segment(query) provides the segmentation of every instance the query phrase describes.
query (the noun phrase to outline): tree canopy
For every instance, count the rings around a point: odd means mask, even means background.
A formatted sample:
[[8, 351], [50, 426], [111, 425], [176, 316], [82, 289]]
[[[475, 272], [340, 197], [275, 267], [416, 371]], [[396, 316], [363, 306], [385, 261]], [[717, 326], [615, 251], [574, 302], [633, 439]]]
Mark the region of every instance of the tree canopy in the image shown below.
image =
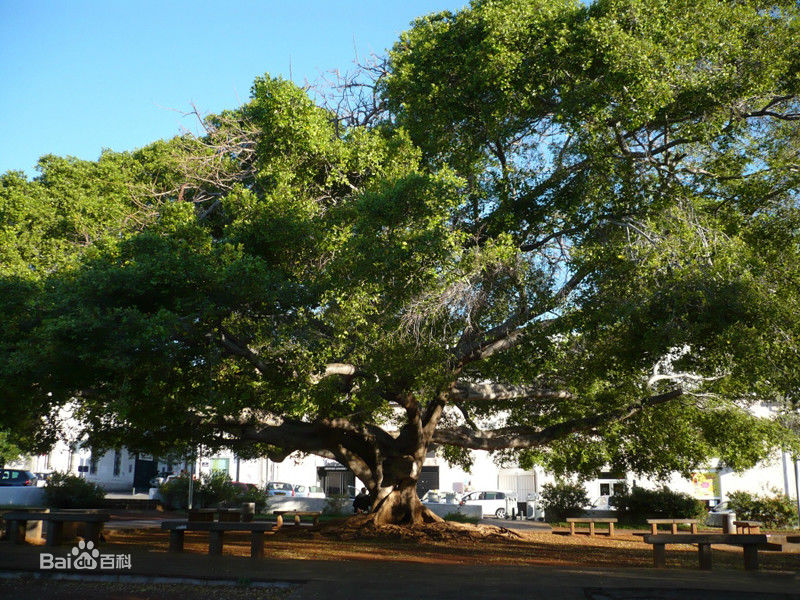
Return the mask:
[[476, 2], [460, 12], [423, 16], [401, 37], [374, 78], [345, 85], [337, 110], [314, 103], [307, 92], [280, 78], [258, 77], [247, 105], [204, 119], [205, 135], [180, 137], [129, 153], [106, 152], [94, 163], [45, 156], [34, 182], [12, 172], [0, 178], [0, 353], [0, 423], [28, 448], [53, 440], [56, 409], [71, 402], [94, 447], [124, 445], [157, 453], [198, 444], [231, 447], [242, 456], [283, 457], [296, 450], [338, 459], [368, 485], [379, 517], [400, 522], [427, 518], [413, 488], [426, 453], [433, 444], [453, 461], [464, 461], [467, 449], [485, 449], [560, 471], [591, 473], [607, 465], [647, 473], [687, 472], [715, 455], [734, 468], [751, 466], [779, 444], [797, 443], [779, 420], [756, 418], [749, 408], [761, 400], [791, 412], [797, 403], [800, 156], [800, 13], [795, 2], [614, 0], [593, 2], [503, 0]]

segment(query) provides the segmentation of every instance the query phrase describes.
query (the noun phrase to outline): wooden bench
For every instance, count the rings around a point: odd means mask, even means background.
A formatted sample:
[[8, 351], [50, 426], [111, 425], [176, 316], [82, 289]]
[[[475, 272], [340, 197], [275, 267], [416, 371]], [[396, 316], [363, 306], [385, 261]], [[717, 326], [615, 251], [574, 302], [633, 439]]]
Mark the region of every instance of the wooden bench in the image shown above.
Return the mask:
[[647, 519], [647, 523], [651, 526], [651, 535], [656, 535], [658, 532], [657, 525], [671, 525], [671, 535], [677, 535], [678, 533], [677, 525], [682, 524], [689, 524], [691, 534], [697, 534], [698, 530], [699, 519], [683, 518], [655, 518], [651, 519]]
[[576, 535], [575, 524], [578, 523], [589, 523], [589, 536], [595, 536], [595, 524], [600, 523], [604, 523], [608, 524], [609, 537], [613, 537], [615, 525], [618, 521], [617, 518], [584, 517], [575, 517], [566, 519], [570, 526], [570, 535]]
[[760, 534], [760, 528], [763, 527], [763, 523], [758, 521], [736, 520], [732, 522], [736, 529], [736, 534]]
[[712, 569], [711, 544], [725, 544], [742, 546], [744, 553], [744, 569], [749, 570], [758, 570], [758, 548], [767, 545], [767, 535], [705, 534], [660, 534], [643, 536], [645, 542], [653, 545], [654, 567], [659, 568], [666, 567], [666, 544], [697, 544], [700, 569]]
[[9, 541], [18, 544], [24, 544], [28, 521], [41, 521], [46, 524], [46, 546], [57, 546], [61, 544], [65, 523], [83, 523], [85, 527], [85, 539], [98, 545], [104, 522], [109, 521], [109, 515], [104, 513], [71, 511], [45, 512], [19, 511], [4, 513], [4, 519], [8, 524]]
[[261, 558], [264, 554], [264, 542], [265, 532], [273, 530], [273, 524], [263, 521], [247, 522], [201, 521], [175, 520], [166, 520], [161, 523], [161, 530], [169, 530], [169, 552], [182, 552], [184, 547], [184, 535], [186, 531], [207, 531], [209, 535], [209, 542], [208, 555], [221, 555], [224, 541], [224, 533], [230, 531], [247, 532], [251, 533], [251, 558]]
[[318, 525], [321, 512], [309, 511], [281, 510], [277, 510], [272, 512], [276, 516], [277, 524], [277, 528], [280, 528], [283, 524], [283, 514], [288, 516], [293, 515], [295, 525], [299, 526], [301, 522], [301, 517], [312, 517], [314, 526]]

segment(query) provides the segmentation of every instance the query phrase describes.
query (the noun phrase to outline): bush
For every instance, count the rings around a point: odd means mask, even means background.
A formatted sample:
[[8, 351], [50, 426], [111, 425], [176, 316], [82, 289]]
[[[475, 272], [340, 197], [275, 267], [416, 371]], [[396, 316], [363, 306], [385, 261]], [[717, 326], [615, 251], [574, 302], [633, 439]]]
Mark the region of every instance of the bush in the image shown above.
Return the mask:
[[[194, 482], [193, 507], [197, 508], [227, 506], [238, 506], [245, 502], [255, 502], [257, 512], [264, 512], [268, 503], [267, 495], [263, 490], [251, 489], [244, 491], [239, 487], [232, 485], [230, 477], [223, 473], [215, 472], [209, 475], [204, 474]], [[183, 509], [187, 508], [190, 477], [186, 474], [161, 485], [159, 491], [164, 507], [171, 510]]]
[[98, 508], [102, 507], [105, 492], [103, 488], [78, 476], [66, 473], [55, 472], [49, 477], [47, 486], [44, 488], [46, 504], [51, 507], [68, 509], [87, 508]]
[[346, 495], [333, 495], [327, 497], [323, 510], [323, 514], [333, 516], [347, 516], [353, 514], [352, 504], [353, 500]]
[[553, 522], [561, 521], [568, 517], [578, 516], [583, 513], [584, 508], [589, 502], [585, 488], [581, 482], [572, 483], [564, 481], [560, 481], [553, 484], [546, 484], [542, 486], [541, 499], [547, 521]]
[[[161, 499], [162, 505], [169, 510], [187, 509], [190, 475], [181, 475], [180, 477], [172, 479], [159, 487], [159, 492]], [[198, 483], [194, 482], [197, 488]]]
[[728, 497], [729, 505], [736, 515], [737, 519], [761, 521], [767, 528], [787, 528], [794, 525], [797, 521], [797, 508], [793, 500], [773, 489], [773, 496], [752, 494], [742, 491], [731, 492]]
[[703, 503], [688, 494], [673, 491], [663, 485], [661, 488], [653, 490], [637, 487], [630, 490], [626, 488], [623, 493], [614, 494], [609, 500], [609, 504], [617, 509], [619, 516], [629, 521], [640, 522], [648, 518], [704, 518], [706, 513]]

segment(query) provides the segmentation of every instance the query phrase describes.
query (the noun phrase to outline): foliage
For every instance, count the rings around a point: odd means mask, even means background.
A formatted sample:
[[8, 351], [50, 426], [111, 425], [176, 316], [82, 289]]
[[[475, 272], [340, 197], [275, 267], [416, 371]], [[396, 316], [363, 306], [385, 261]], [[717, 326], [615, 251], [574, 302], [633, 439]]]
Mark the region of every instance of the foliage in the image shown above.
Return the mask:
[[[222, 472], [213, 472], [209, 474], [204, 473], [194, 482], [193, 497], [193, 504], [194, 508], [233, 506], [237, 506], [247, 502], [255, 503], [257, 512], [263, 512], [269, 503], [265, 490], [249, 489], [245, 491], [233, 485], [228, 475]], [[170, 480], [159, 487], [159, 491], [164, 507], [174, 510], [187, 508], [190, 478], [188, 474]]]
[[775, 490], [772, 495], [751, 494], [745, 491], [735, 491], [728, 494], [729, 505], [739, 520], [753, 520], [763, 522], [766, 527], [776, 529], [794, 527], [798, 520], [797, 506], [794, 500]]
[[177, 510], [187, 508], [190, 480], [190, 476], [187, 474], [170, 480], [160, 485], [158, 491], [161, 498], [161, 502], [166, 509], [171, 510]]
[[55, 508], [69, 509], [88, 508], [98, 508], [102, 507], [105, 492], [102, 487], [97, 484], [87, 481], [83, 478], [72, 474], [60, 472], [54, 472], [49, 476], [47, 485], [44, 489], [46, 505]]
[[621, 493], [616, 493], [610, 497], [609, 504], [617, 509], [619, 516], [629, 521], [643, 522], [646, 518], [704, 518], [706, 513], [703, 503], [687, 494], [673, 491], [665, 486], [652, 490], [637, 486], [630, 489], [626, 489]]
[[324, 507], [322, 511], [323, 515], [336, 516], [348, 516], [353, 513], [352, 506], [352, 499], [345, 495], [328, 495], [326, 499]]
[[478, 517], [469, 516], [459, 512], [451, 512], [444, 515], [444, 520], [449, 521], [463, 523], [468, 523], [475, 524], [479, 523], [481, 519]]
[[8, 432], [0, 430], [0, 468], [6, 464], [11, 463], [19, 459], [24, 452], [14, 443], [10, 441]]
[[562, 480], [554, 483], [547, 483], [542, 486], [541, 497], [541, 503], [545, 513], [546, 519], [550, 522], [562, 521], [568, 517], [580, 516], [589, 502], [585, 487], [581, 482], [571, 482]]

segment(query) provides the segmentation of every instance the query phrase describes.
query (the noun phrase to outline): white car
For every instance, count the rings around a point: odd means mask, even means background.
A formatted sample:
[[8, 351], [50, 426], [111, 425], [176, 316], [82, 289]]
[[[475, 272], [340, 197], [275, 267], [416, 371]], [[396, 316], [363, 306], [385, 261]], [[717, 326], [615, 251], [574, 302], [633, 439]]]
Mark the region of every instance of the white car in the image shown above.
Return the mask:
[[424, 503], [433, 503], [458, 504], [459, 501], [455, 493], [442, 490], [433, 489], [426, 492], [420, 500]]
[[322, 498], [326, 498], [325, 492], [322, 487], [315, 485], [308, 486], [300, 484], [302, 485], [294, 485], [294, 493], [295, 497]]
[[507, 501], [512, 502], [516, 505], [516, 498], [514, 493], [501, 491], [473, 491], [464, 495], [460, 503], [461, 504], [482, 506], [482, 516], [494, 516], [498, 518], [505, 518], [507, 513]]

